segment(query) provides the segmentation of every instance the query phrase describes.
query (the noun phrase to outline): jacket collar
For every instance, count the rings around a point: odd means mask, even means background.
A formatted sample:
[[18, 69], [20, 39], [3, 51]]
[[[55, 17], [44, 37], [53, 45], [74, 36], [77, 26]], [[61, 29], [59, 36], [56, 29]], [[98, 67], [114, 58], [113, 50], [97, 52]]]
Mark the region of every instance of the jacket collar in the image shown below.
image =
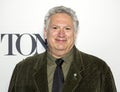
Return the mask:
[[36, 84], [36, 89], [37, 87], [38, 92], [48, 92], [48, 87], [47, 74], [47, 63], [46, 52], [42, 54], [44, 56], [39, 57], [38, 55], [39, 58], [36, 62], [35, 66], [34, 67], [35, 72], [34, 72], [33, 76], [35, 84]]
[[[83, 60], [81, 54], [76, 48], [74, 45], [74, 56], [73, 60], [74, 60], [72, 63], [68, 72], [68, 75], [67, 75], [63, 90], [63, 92], [73, 92], [74, 90], [77, 86], [80, 81], [81, 81], [82, 77], [81, 72], [84, 71], [84, 67]], [[33, 74], [35, 85], [36, 83], [37, 90], [39, 90], [39, 92], [48, 92], [48, 88], [47, 73], [47, 60], [46, 56], [47, 58], [47, 53], [45, 52], [42, 57], [43, 58], [39, 58], [38, 61], [34, 67], [35, 71], [35, 73]]]

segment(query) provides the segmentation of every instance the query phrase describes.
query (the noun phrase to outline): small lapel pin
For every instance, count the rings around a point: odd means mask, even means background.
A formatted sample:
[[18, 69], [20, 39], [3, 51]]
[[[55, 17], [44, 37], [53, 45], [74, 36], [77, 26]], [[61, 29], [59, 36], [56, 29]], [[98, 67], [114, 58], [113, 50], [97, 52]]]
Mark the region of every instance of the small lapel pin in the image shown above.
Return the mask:
[[76, 81], [77, 77], [77, 74], [75, 72], [74, 74], [74, 78]]
[[74, 73], [74, 77], [78, 76], [76, 75], [78, 74]]

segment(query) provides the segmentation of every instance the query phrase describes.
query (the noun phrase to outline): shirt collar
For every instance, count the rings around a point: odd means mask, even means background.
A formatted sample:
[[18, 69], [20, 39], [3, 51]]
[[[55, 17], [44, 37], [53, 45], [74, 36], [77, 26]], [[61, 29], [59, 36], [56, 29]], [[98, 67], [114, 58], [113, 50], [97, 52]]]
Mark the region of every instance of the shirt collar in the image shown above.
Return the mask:
[[[67, 63], [65, 64], [70, 63], [73, 61], [73, 47], [69, 52], [62, 57], [61, 57], [64, 61], [64, 63]], [[55, 62], [56, 58], [52, 56], [49, 52], [48, 50], [47, 53], [47, 61], [50, 61], [47, 63], [51, 65], [55, 64]]]

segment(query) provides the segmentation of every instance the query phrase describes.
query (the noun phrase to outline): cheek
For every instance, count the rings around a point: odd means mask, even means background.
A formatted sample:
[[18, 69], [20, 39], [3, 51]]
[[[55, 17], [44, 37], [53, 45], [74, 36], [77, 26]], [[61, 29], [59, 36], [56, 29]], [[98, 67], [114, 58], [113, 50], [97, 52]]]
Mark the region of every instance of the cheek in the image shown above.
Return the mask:
[[55, 31], [49, 31], [48, 34], [48, 36], [54, 36], [58, 33]]
[[52, 40], [53, 42], [54, 37], [55, 39], [56, 33], [54, 32], [48, 32], [47, 36], [47, 40], [51, 42]]
[[67, 38], [69, 42], [74, 42], [75, 38], [75, 35], [73, 33], [67, 36], [69, 37]]

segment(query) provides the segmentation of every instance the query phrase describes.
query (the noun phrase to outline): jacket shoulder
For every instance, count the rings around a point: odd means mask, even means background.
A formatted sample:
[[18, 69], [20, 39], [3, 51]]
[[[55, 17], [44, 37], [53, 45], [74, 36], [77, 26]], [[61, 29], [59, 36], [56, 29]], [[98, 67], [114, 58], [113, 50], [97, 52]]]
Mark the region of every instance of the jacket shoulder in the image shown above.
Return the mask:
[[92, 69], [96, 69], [106, 72], [110, 69], [106, 62], [100, 58], [96, 56], [89, 54], [79, 51], [79, 55], [80, 53], [83, 61], [84, 66], [87, 68], [88, 66], [92, 68]]
[[40, 64], [42, 61], [42, 60], [46, 54], [46, 52], [45, 52], [32, 56], [28, 57], [19, 62], [16, 66], [23, 66], [21, 67], [26, 66], [33, 66], [37, 63], [39, 62]]

